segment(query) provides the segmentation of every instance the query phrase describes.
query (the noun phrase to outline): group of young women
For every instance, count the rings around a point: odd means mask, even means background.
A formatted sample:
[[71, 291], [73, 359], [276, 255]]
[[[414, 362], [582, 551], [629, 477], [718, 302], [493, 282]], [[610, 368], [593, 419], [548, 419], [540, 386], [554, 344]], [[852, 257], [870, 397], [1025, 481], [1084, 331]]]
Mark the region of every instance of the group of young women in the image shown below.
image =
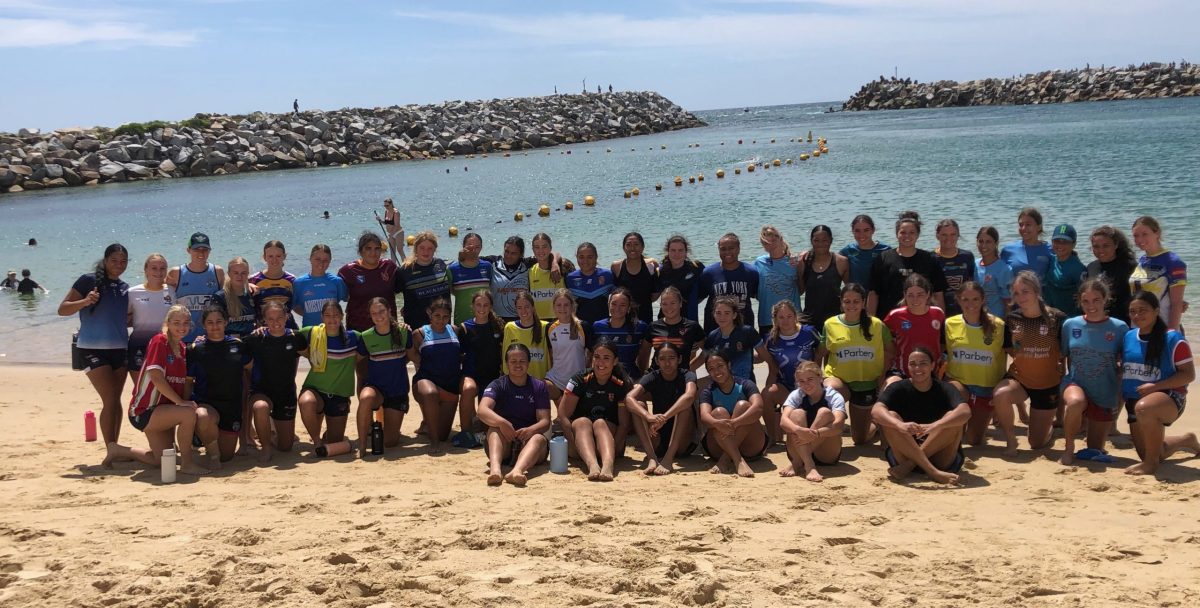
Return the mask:
[[[646, 474], [669, 474], [676, 460], [701, 449], [715, 461], [712, 472], [754, 476], [750, 464], [782, 442], [790, 463], [779, 473], [820, 482], [819, 467], [838, 463], [845, 423], [856, 446], [881, 439], [890, 474], [899, 479], [918, 469], [939, 483], [953, 483], [964, 460], [961, 444], [982, 445], [993, 422], [1005, 436], [1005, 455], [1017, 451], [1017, 419], [1025, 423], [1031, 449], [1050, 446], [1055, 425], [1063, 428], [1065, 465], [1077, 459], [1113, 460], [1103, 448], [1122, 404], [1141, 462], [1126, 471], [1146, 475], [1177, 450], [1200, 452], [1195, 434], [1166, 436], [1166, 428], [1181, 415], [1195, 367], [1180, 325], [1187, 265], [1161, 245], [1162, 229], [1153, 217], [1139, 217], [1131, 228], [1141, 259], [1136, 259], [1122, 230], [1103, 225], [1090, 235], [1095, 261], [1085, 267], [1074, 252], [1076, 231], [1060, 224], [1045, 243], [1040, 212], [1028, 207], [1018, 214], [1019, 241], [1000, 247], [998, 230], [986, 225], [976, 235], [979, 258], [960, 248], [956, 221], [938, 222], [936, 251], [917, 249], [922, 223], [915, 212], [904, 212], [895, 224], [896, 248], [876, 242], [874, 221], [863, 214], [852, 221], [854, 242], [834, 253], [832, 228], [814, 226], [808, 251], [794, 254], [778, 229], [765, 225], [759, 235], [765, 254], [742, 263], [740, 238], [730, 232], [717, 241], [719, 261], [707, 266], [693, 259], [686, 237], [671, 236], [661, 261], [646, 257], [643, 236], [633, 231], [622, 239], [623, 257], [605, 269], [592, 242], [578, 245], [573, 263], [555, 251], [548, 234], [535, 234], [529, 258], [522, 237], [509, 237], [500, 256], [484, 256], [481, 236], [468, 233], [454, 262], [437, 257], [438, 238], [428, 231], [415, 234], [402, 265], [387, 258], [381, 236], [365, 231], [358, 241], [359, 258], [331, 274], [329, 246], [312, 247], [309, 273], [297, 278], [284, 270], [287, 250], [279, 240], [265, 243], [259, 273], [241, 256], [215, 266], [207, 234], [191, 236], [187, 263], [171, 269], [160, 253], [145, 259], [145, 284], [131, 288], [121, 280], [129, 255], [121, 244], [110, 245], [93, 272], [79, 277], [58, 310], [81, 319], [75, 355], [102, 400], [101, 428], [107, 447], [106, 463], [134, 459], [156, 467], [163, 448], [178, 447], [184, 472], [200, 474], [251, 450], [264, 462], [293, 446], [297, 411], [316, 452], [343, 440], [354, 397], [359, 454], [366, 456], [373, 423], [381, 422], [385, 447], [397, 446], [412, 394], [420, 408], [430, 448], [485, 446], [489, 457], [488, 484], [525, 484], [530, 468], [546, 459], [552, 434], [560, 432], [593, 481], [611, 481], [629, 436], [635, 436], [646, 455]], [[119, 443], [125, 371], [136, 385], [127, 409], [130, 423], [147, 434], [149, 451]], [[295, 382], [300, 356], [311, 368], [299, 388]], [[755, 381], [754, 363], [766, 364], [765, 381]], [[1081, 432], [1088, 447], [1074, 451]]]

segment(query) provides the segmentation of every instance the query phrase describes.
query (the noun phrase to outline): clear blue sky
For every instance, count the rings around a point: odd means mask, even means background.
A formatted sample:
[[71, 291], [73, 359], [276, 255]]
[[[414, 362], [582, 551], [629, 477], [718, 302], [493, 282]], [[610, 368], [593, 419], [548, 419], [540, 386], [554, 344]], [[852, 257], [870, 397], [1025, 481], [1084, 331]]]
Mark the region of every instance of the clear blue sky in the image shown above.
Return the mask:
[[690, 110], [845, 99], [862, 84], [898, 66], [900, 75], [924, 80], [980, 78], [1086, 65], [1200, 59], [1200, 0], [827, 0], [820, 2], [769, 0], [603, 2], [311, 2], [296, 0], [0, 0], [0, 52], [4, 58], [3, 92], [0, 96], [0, 132], [27, 126], [47, 128], [186, 118], [198, 112], [286, 111], [297, 96], [303, 108], [328, 109], [549, 94], [554, 90], [578, 92], [582, 81], [620, 89], [657, 90]]

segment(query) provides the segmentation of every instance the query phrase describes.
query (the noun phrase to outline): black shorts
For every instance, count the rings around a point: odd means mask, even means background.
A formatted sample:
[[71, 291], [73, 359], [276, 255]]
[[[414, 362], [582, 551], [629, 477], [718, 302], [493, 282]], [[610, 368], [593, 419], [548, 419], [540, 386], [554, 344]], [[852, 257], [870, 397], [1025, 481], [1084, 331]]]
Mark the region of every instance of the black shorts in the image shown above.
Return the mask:
[[218, 424], [219, 432], [236, 434], [240, 431], [242, 420], [242, 404], [239, 402], [229, 402], [210, 400], [199, 402], [199, 404], [208, 406], [216, 411], [219, 417]]
[[[749, 456], [743, 455], [745, 462], [755, 462], [762, 459], [773, 443], [770, 437], [764, 429], [765, 439], [763, 449], [757, 454]], [[725, 454], [719, 453], [715, 454], [709, 450], [707, 439], [707, 431], [700, 442], [706, 454], [710, 459], [718, 460]]]
[[407, 393], [403, 393], [397, 395], [385, 396], [382, 404], [382, 408], [398, 411], [402, 413], [408, 413], [410, 405], [409, 394]]
[[[654, 448], [656, 458], [660, 459], [664, 457], [669, 448], [671, 437], [674, 431], [675, 419], [671, 418], [666, 423], [658, 432], [658, 440]], [[686, 443], [680, 446], [675, 457], [685, 457], [691, 455], [695, 450], [698, 447], [696, 443], [685, 438]]]
[[127, 364], [127, 349], [93, 349], [79, 348], [78, 353], [82, 360], [83, 367], [81, 371], [89, 372], [106, 366], [116, 370], [121, 369], [125, 369]]
[[310, 392], [319, 397], [323, 403], [323, 407], [320, 413], [328, 417], [344, 417], [348, 416], [350, 409], [350, 401], [349, 397], [334, 395], [320, 391], [311, 387], [304, 387], [301, 391], [301, 396], [305, 392]]
[[[1177, 418], [1183, 414], [1186, 406], [1186, 394], [1171, 390], [1167, 390], [1162, 392], [1171, 398], [1175, 404], [1177, 411]], [[1127, 416], [1127, 422], [1131, 424], [1137, 422], [1136, 413], [1136, 405], [1140, 398], [1130, 398], [1125, 400], [1125, 408]], [[1173, 423], [1167, 423], [1163, 426], [1169, 426]]]
[[873, 406], [878, 400], [878, 392], [876, 389], [864, 390], [856, 390], [850, 389], [850, 396], [849, 403], [854, 406], [867, 407]]
[[138, 430], [144, 432], [150, 421], [150, 419], [154, 411], [157, 406], [151, 406], [141, 413], [139, 414], [134, 414], [131, 409], [128, 418], [131, 425]]
[[[950, 464], [945, 470], [945, 472], [955, 474], [959, 473], [965, 464], [965, 456], [961, 444], [957, 450], [954, 460]], [[896, 459], [891, 447], [885, 447], [884, 453], [884, 457], [891, 467], [899, 463]], [[918, 445], [924, 442], [925, 438], [917, 438]], [[917, 466], [915, 470], [923, 473], [924, 471]]]
[[1054, 387], [1042, 389], [1035, 389], [1022, 386], [1029, 397], [1030, 406], [1032, 409], [1045, 411], [1056, 410], [1060, 402], [1060, 396], [1059, 387]]
[[413, 380], [414, 385], [421, 380], [427, 380], [431, 382], [441, 390], [453, 394], [457, 395], [461, 394], [462, 375], [452, 378], [435, 378], [428, 375], [415, 374]]
[[251, 389], [251, 404], [260, 397], [270, 400], [271, 405], [270, 418], [279, 421], [295, 421], [297, 409], [297, 397], [293, 386], [292, 390], [268, 389], [261, 387]]
[[139, 340], [135, 342], [131, 340], [128, 345], [126, 357], [126, 366], [127, 370], [140, 370], [144, 362], [146, 350], [148, 346], [148, 340], [144, 341]]

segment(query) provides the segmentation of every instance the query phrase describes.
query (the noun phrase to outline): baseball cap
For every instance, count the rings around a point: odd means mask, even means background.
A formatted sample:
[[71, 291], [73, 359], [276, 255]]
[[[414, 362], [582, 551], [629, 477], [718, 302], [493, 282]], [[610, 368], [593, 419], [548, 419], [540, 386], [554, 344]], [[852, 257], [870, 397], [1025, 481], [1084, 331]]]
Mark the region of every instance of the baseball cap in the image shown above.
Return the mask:
[[15, 269], [9, 269], [7, 272], [8, 275], [16, 275], [17, 273]]
[[1077, 242], [1077, 234], [1075, 228], [1069, 224], [1060, 224], [1052, 231], [1052, 240], [1067, 240], [1073, 243]]
[[206, 234], [198, 232], [191, 235], [188, 247], [190, 249], [211, 249], [209, 238]]

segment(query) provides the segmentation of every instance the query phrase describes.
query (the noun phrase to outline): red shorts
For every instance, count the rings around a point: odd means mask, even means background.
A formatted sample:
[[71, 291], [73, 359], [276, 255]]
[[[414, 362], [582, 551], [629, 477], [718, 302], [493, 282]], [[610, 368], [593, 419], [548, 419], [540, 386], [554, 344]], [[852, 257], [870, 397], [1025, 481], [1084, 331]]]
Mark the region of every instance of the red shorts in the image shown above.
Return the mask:
[[1096, 422], [1113, 422], [1116, 418], [1119, 408], [1110, 409], [1101, 407], [1089, 401], [1086, 407], [1084, 414], [1086, 419]]
[[994, 409], [991, 397], [986, 397], [970, 394], [968, 394], [966, 400], [969, 406], [973, 410], [990, 411]]

